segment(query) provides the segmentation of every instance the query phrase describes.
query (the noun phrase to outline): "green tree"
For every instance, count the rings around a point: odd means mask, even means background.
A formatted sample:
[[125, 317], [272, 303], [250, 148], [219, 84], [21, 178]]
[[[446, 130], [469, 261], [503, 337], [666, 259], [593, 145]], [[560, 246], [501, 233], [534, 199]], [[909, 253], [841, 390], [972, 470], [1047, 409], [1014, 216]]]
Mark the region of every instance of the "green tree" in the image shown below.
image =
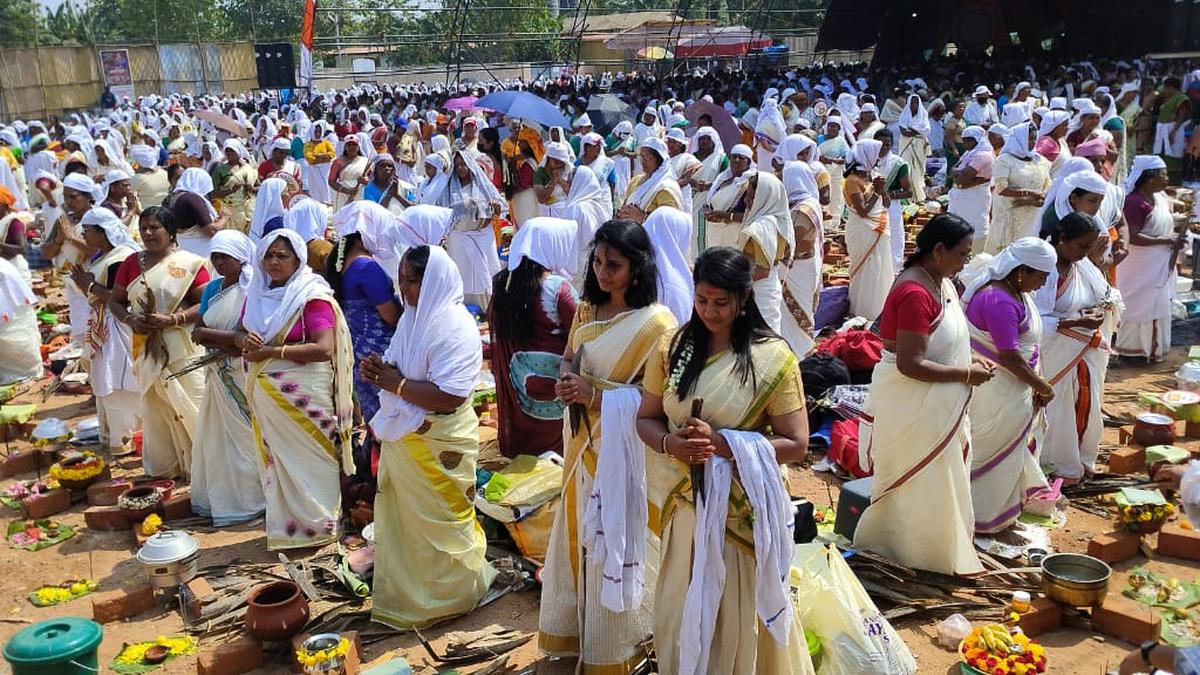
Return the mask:
[[0, 0], [0, 44], [7, 46], [34, 46], [38, 18], [37, 7], [35, 0]]

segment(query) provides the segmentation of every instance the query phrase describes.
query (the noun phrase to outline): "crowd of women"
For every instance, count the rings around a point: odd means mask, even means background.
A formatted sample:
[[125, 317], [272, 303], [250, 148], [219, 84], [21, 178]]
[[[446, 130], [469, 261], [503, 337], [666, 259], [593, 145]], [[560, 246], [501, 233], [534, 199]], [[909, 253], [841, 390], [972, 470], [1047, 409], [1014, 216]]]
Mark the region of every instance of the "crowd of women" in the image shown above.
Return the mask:
[[[1080, 481], [1095, 469], [1108, 351], [1158, 361], [1168, 348], [1176, 237], [1165, 161], [1135, 153], [1120, 121], [1143, 91], [1130, 80], [1080, 84], [1066, 97], [1015, 82], [998, 106], [988, 86], [977, 87], [965, 108], [930, 94], [927, 83], [910, 79], [890, 97], [871, 95], [865, 81], [835, 83], [787, 72], [772, 79], [754, 108], [740, 95], [708, 100], [713, 110], [689, 121], [690, 100], [663, 99], [602, 137], [580, 109], [568, 131], [474, 111], [418, 110], [412, 88], [365, 89], [326, 97], [325, 104], [246, 114], [234, 99], [147, 98], [98, 118], [0, 128], [0, 344], [29, 357], [0, 363], [0, 382], [41, 374], [26, 232], [40, 233], [40, 259], [62, 273], [72, 335], [90, 375], [105, 444], [118, 455], [139, 429], [147, 475], [190, 478], [194, 508], [221, 526], [264, 516], [269, 549], [306, 548], [334, 542], [342, 525], [342, 475], [375, 474], [376, 559], [372, 617], [395, 627], [420, 626], [473, 609], [496, 577], [474, 509], [479, 423], [471, 402], [487, 357], [497, 389], [502, 454], [561, 455], [565, 479], [542, 576], [539, 643], [543, 651], [601, 669], [629, 668], [654, 649], [662, 673], [813, 672], [787, 591], [794, 525], [784, 466], [804, 459], [810, 434], [799, 365], [818, 341], [815, 313], [828, 241], [844, 232], [850, 313], [874, 322], [885, 349], [872, 377], [864, 448], [874, 473], [873, 499], [858, 527], [854, 544], [920, 568], [963, 575], [981, 570], [972, 537], [1006, 531], [1050, 475]], [[906, 216], [945, 191], [948, 208], [921, 229], [906, 254]], [[195, 105], [241, 120], [249, 140], [197, 118]], [[739, 125], [736, 139], [718, 131], [720, 110]], [[379, 450], [362, 452], [366, 429]]]

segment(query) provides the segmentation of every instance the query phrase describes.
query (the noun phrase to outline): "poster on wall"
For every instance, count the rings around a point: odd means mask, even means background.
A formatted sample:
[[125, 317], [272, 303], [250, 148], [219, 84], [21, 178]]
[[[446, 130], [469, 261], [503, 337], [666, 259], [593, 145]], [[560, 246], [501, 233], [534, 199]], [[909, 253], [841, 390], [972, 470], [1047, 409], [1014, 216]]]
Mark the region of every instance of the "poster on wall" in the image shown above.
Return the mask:
[[100, 50], [99, 54], [105, 83], [119, 100], [125, 97], [132, 99], [134, 95], [133, 79], [129, 59], [128, 49], [112, 49], [110, 50]]

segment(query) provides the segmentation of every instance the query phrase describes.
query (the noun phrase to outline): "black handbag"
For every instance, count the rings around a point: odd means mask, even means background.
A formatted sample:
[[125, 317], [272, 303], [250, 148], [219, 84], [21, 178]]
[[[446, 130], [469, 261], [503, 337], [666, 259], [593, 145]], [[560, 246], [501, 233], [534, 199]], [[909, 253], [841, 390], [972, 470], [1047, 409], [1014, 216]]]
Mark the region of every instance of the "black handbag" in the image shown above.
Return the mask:
[[792, 503], [795, 510], [794, 519], [794, 543], [800, 544], [809, 543], [815, 539], [818, 533], [815, 517], [815, 506], [807, 500], [802, 498], [794, 498]]

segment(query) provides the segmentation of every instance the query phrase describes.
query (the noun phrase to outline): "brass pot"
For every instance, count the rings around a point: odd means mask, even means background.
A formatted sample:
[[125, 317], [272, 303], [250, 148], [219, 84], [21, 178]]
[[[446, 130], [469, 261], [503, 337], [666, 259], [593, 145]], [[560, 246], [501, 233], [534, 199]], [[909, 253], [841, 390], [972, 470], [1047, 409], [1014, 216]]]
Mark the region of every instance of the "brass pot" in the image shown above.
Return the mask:
[[1107, 595], [1111, 573], [1111, 569], [1107, 564], [1095, 557], [1074, 553], [1060, 553], [1045, 557], [1041, 564], [1043, 589], [1049, 599], [1063, 605], [1077, 607], [1092, 607], [1100, 605]]

